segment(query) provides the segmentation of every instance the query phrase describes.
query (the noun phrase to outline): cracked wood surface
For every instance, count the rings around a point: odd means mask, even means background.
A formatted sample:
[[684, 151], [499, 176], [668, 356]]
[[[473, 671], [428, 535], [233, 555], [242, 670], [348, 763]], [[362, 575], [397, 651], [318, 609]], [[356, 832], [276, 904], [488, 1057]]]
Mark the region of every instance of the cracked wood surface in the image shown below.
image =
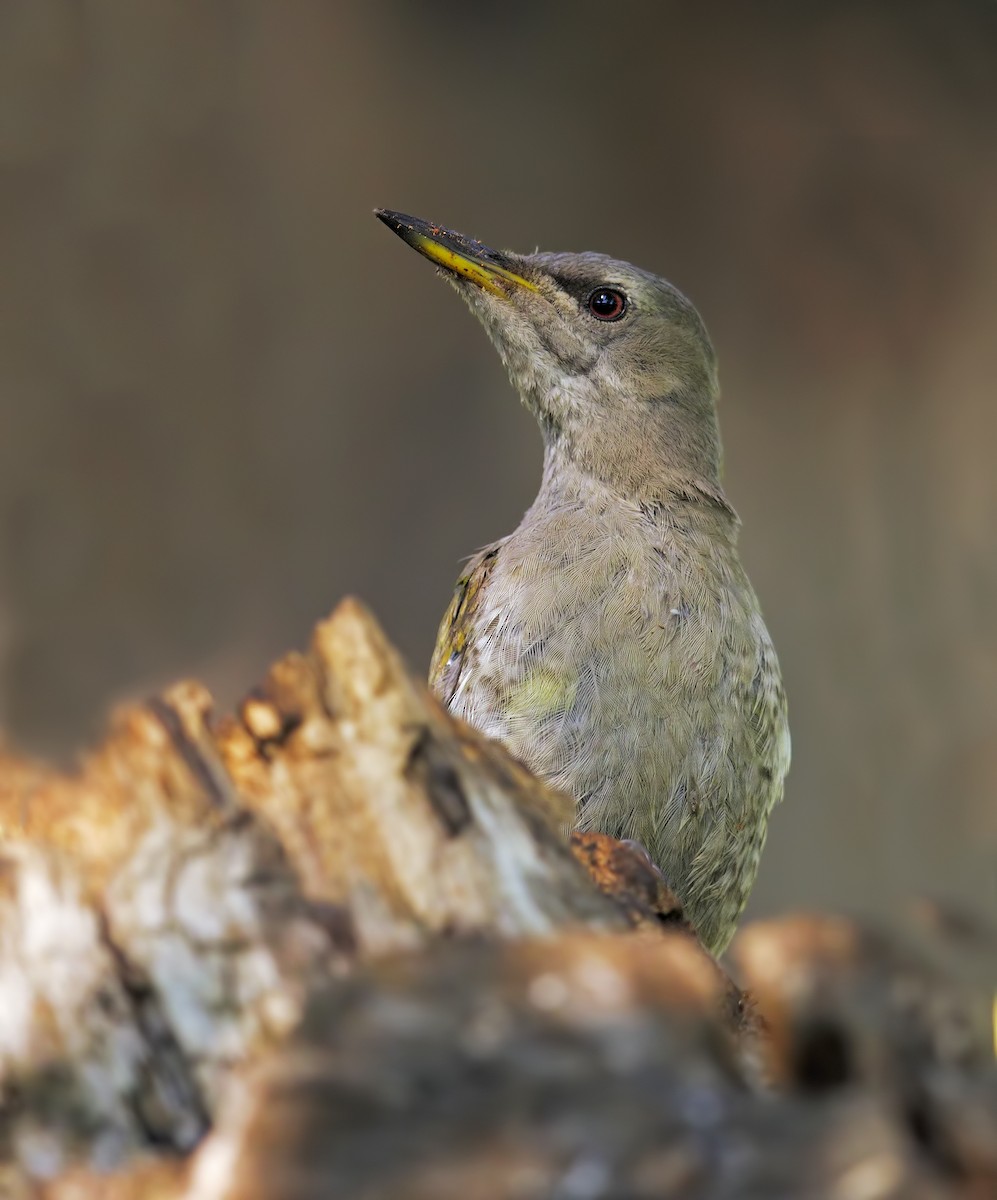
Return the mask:
[[571, 802], [535, 781], [501, 749], [451, 721], [406, 671], [368, 613], [347, 601], [317, 629], [310, 653], [282, 659], [236, 717], [212, 723], [210, 695], [191, 682], [117, 715], [107, 740], [68, 778], [14, 756], [0, 760], [0, 1075], [5, 1103], [0, 1149], [42, 1180], [78, 1158], [106, 1168], [153, 1144], [184, 1153], [203, 1136], [234, 1072], [280, 1041], [297, 1021], [308, 990], [355, 958], [419, 946], [436, 933], [548, 934], [569, 923], [625, 929], [625, 916], [593, 888], [562, 840]]
[[675, 896], [640, 850], [594, 833], [566, 838], [572, 803], [531, 776], [499, 746], [452, 719], [408, 673], [367, 611], [347, 600], [316, 631], [308, 653], [286, 655], [232, 716], [214, 720], [210, 695], [190, 682], [116, 715], [107, 739], [68, 777], [10, 754], [0, 755], [0, 1199], [303, 1200], [333, 1195], [435, 1197], [660, 1196], [983, 1197], [997, 1184], [997, 1090], [976, 991], [840, 918], [798, 918], [749, 926], [735, 945], [735, 960], [754, 997], [746, 996], [701, 948]]

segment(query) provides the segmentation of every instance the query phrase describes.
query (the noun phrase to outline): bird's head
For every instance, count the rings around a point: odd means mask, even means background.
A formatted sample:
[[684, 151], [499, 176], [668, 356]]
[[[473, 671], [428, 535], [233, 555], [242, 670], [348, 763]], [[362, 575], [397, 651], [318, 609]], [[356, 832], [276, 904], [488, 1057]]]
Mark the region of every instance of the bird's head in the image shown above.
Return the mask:
[[376, 215], [410, 245], [438, 265], [486, 327], [526, 405], [536, 414], [544, 434], [549, 459], [571, 464], [635, 500], [646, 498], [675, 480], [701, 481], [708, 489], [719, 488], [721, 450], [716, 420], [717, 375], [715, 354], [703, 322], [692, 304], [667, 281], [629, 264], [597, 253], [517, 253], [495, 250], [452, 231], [400, 213], [376, 209]]

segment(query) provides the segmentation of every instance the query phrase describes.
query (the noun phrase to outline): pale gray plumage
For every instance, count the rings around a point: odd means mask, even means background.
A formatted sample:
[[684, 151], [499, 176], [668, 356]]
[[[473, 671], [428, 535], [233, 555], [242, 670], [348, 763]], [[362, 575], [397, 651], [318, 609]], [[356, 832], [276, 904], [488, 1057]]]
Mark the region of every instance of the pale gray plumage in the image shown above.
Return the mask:
[[[576, 796], [579, 827], [639, 839], [681, 898], [704, 943], [718, 953], [727, 945], [754, 880], [771, 808], [781, 797], [790, 754], [786, 707], [776, 656], [736, 550], [738, 522], [722, 491], [715, 355], [702, 321], [690, 303], [671, 284], [635, 267], [597, 254], [500, 254], [456, 234], [400, 214], [378, 213], [396, 232], [442, 266], [486, 328], [525, 403], [539, 419], [546, 454], [540, 493], [516, 530], [472, 560], [442, 625], [430, 679], [450, 710], [501, 741], [538, 774]], [[589, 305], [600, 289], [625, 299], [622, 315], [601, 321]]]

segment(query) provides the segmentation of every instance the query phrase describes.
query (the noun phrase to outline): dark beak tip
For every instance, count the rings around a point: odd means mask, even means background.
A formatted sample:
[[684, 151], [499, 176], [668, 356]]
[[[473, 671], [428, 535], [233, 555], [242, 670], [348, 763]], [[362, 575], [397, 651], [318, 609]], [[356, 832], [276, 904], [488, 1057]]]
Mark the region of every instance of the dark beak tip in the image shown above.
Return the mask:
[[417, 219], [403, 213], [383, 208], [376, 208], [372, 211], [378, 219], [396, 233], [402, 235], [420, 224]]
[[[473, 277], [480, 286], [485, 286], [479, 277], [482, 271], [493, 276], [500, 274], [524, 282], [516, 273], [516, 264], [508, 256], [464, 235], [417, 217], [387, 209], [377, 208], [373, 210], [375, 216], [405, 242], [421, 254], [452, 274]], [[468, 265], [473, 264], [473, 270], [464, 270], [455, 264], [455, 260], [464, 260]], [[493, 281], [491, 285], [493, 290], [497, 286]]]

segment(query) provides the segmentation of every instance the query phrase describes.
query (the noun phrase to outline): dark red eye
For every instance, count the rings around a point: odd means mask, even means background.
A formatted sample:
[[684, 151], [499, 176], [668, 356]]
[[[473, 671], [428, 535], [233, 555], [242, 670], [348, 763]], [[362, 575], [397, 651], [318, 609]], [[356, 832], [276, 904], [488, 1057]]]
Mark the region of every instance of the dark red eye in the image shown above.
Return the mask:
[[627, 306], [627, 299], [625, 295], [616, 290], [604, 287], [599, 287], [588, 297], [587, 306], [590, 313], [597, 318], [604, 321], [611, 321], [616, 320], [623, 316]]

